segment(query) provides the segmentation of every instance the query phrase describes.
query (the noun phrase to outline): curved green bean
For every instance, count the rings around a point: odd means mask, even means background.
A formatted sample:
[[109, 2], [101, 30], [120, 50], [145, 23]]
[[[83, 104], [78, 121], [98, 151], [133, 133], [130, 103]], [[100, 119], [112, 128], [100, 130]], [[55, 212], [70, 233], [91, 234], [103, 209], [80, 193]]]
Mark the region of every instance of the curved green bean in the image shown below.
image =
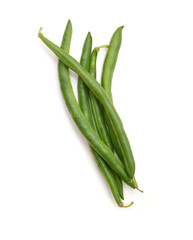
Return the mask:
[[[104, 63], [101, 80], [101, 84], [105, 90], [107, 94], [110, 98], [113, 103], [112, 96], [111, 88], [112, 84], [112, 79], [114, 70], [118, 56], [118, 53], [121, 45], [122, 37], [122, 28], [124, 27], [121, 27], [116, 30], [111, 39], [110, 44]], [[113, 146], [114, 147], [116, 152], [119, 157], [119, 158], [124, 164], [124, 154], [122, 151], [121, 147], [120, 147], [113, 129], [113, 126], [105, 111], [104, 112], [104, 117], [106, 122], [108, 126], [109, 133]]]
[[[112, 95], [111, 90], [112, 80], [113, 74], [117, 60], [119, 51], [121, 45], [122, 37], [122, 31], [123, 27], [119, 27], [114, 33], [111, 39], [110, 43], [104, 63], [103, 68], [101, 82], [101, 84], [105, 90], [107, 94], [111, 100], [112, 102]], [[109, 129], [109, 134], [110, 134], [113, 145], [119, 157], [122, 161], [123, 162], [127, 172], [129, 173], [132, 165], [134, 162], [133, 154], [129, 143], [128, 151], [125, 151], [124, 147], [121, 142], [119, 138], [117, 137], [117, 133], [112, 120], [108, 114], [105, 109], [104, 114], [104, 116]]]
[[[113, 102], [111, 90], [112, 80], [113, 74], [117, 59], [119, 51], [121, 45], [122, 35], [122, 28], [124, 27], [121, 27], [116, 30], [111, 39], [110, 44], [104, 63], [102, 75], [101, 84], [104, 88], [110, 98], [111, 98], [112, 102]], [[124, 163], [124, 158], [125, 158], [123, 149], [121, 147], [120, 143], [117, 139], [116, 137], [116, 133], [114, 131], [113, 125], [107, 114], [106, 114], [104, 110], [104, 117], [106, 122], [108, 126], [109, 134], [114, 148], [120, 160]], [[140, 191], [140, 192], [144, 192], [143, 191], [139, 189], [135, 178], [134, 176], [133, 180], [135, 183], [136, 189]]]

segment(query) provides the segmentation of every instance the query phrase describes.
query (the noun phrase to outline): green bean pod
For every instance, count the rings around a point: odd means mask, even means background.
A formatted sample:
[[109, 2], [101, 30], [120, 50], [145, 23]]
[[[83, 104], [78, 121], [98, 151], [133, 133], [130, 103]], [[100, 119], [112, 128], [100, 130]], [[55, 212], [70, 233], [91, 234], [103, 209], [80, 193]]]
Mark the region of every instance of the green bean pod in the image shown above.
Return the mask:
[[[105, 122], [104, 119], [101, 106], [99, 101], [98, 100], [91, 91], [89, 91], [91, 106], [92, 111], [95, 123], [96, 128], [98, 133], [100, 137], [109, 148], [113, 151], [114, 151], [109, 134], [108, 133], [107, 127]], [[102, 47], [96, 47], [92, 52], [91, 57], [90, 72], [92, 76], [96, 79], [96, 61], [99, 49], [105, 46], [100, 46]], [[122, 181], [119, 176], [115, 173], [114, 173], [117, 184], [118, 190], [119, 190], [119, 194], [122, 199], [124, 199], [123, 190], [123, 186]]]
[[[41, 30], [38, 35], [41, 40], [48, 46], [65, 65], [70, 68], [78, 74], [89, 88], [95, 95], [102, 104], [105, 110], [109, 117], [112, 121], [114, 129], [116, 136], [119, 140], [126, 156], [128, 156], [129, 169], [127, 166], [127, 172], [119, 161], [110, 150], [98, 136], [97, 137], [98, 140], [96, 141], [90, 136], [86, 133], [87, 129], [83, 129], [84, 135], [87, 136], [88, 141], [93, 143], [91, 144], [95, 149], [105, 160], [114, 171], [126, 182], [131, 182], [134, 175], [135, 169], [135, 163], [133, 158], [129, 157], [131, 154], [131, 150], [130, 146], [129, 141], [123, 127], [121, 120], [114, 107], [110, 99], [103, 88], [94, 78], [91, 74], [87, 71], [72, 57], [62, 49], [53, 43], [42, 35]], [[96, 132], [94, 137], [96, 139]], [[82, 125], [81, 128], [85, 128]]]
[[[69, 74], [68, 70], [64, 71], [66, 69], [68, 69], [66, 65], [62, 64], [59, 60], [58, 68], [61, 90], [68, 109], [71, 114], [71, 115], [77, 126], [82, 133], [88, 141], [92, 146], [103, 158], [107, 163], [121, 178], [124, 181], [128, 184], [133, 184], [133, 188], [135, 188], [135, 184], [134, 184], [132, 179], [130, 178], [126, 172], [125, 168], [121, 162], [117, 159], [113, 153], [104, 143], [99, 137], [94, 130], [90, 125], [82, 112], [76, 99], [74, 95], [70, 80]], [[45, 42], [52, 47], [52, 43], [45, 39], [44, 38], [42, 34], [39, 34], [39, 38], [40, 36]], [[66, 49], [62, 49], [62, 54], [67, 54], [67, 47]], [[57, 50], [61, 51], [61, 48], [57, 47], [56, 48]], [[65, 36], [63, 42], [65, 42], [65, 38], [69, 35]], [[60, 71], [62, 67], [64, 70]], [[54, 47], [55, 48], [55, 44]]]
[[[111, 100], [112, 102], [112, 95], [111, 90], [112, 80], [113, 74], [117, 60], [119, 51], [121, 45], [122, 37], [122, 31], [123, 27], [119, 27], [114, 33], [111, 39], [110, 43], [104, 63], [103, 67], [101, 83], [107, 94]], [[134, 163], [134, 161], [133, 154], [129, 143], [128, 147], [126, 152], [121, 142], [117, 135], [116, 129], [114, 128], [113, 121], [106, 110], [105, 108], [104, 115], [105, 119], [108, 126], [110, 136], [113, 143], [114, 148], [122, 162], [123, 162], [126, 169], [129, 174], [132, 164], [130, 163]]]
[[[121, 45], [122, 37], [122, 27], [117, 30], [116, 30], [111, 39], [109, 49], [110, 47], [110, 51], [108, 51], [105, 59], [103, 69], [101, 81], [101, 84], [112, 101], [113, 102], [111, 89], [112, 83], [112, 79], [114, 70], [118, 56], [118, 53]], [[113, 129], [113, 125], [112, 125], [110, 120], [104, 110], [104, 117], [106, 122], [108, 126], [109, 134], [114, 148], [120, 160], [124, 163], [124, 154], [122, 151], [121, 147], [120, 147]], [[107, 66], [110, 65], [111, 67]], [[113, 60], [112, 58], [113, 55]]]
[[[92, 153], [97, 164], [97, 165], [104, 176], [108, 183], [115, 200], [117, 202], [118, 206], [123, 207], [123, 204], [120, 197], [117, 185], [115, 176], [110, 168], [101, 157], [95, 150], [91, 145], [89, 145]], [[88, 121], [92, 127], [94, 129], [95, 129], [94, 124], [92, 117], [91, 109], [89, 101], [89, 90], [87, 86], [85, 84], [79, 76], [78, 81], [78, 94], [79, 104], [82, 111]], [[92, 38], [90, 33], [88, 33], [85, 41], [83, 47], [80, 63], [87, 71], [89, 71], [90, 65], [91, 54], [92, 42]]]

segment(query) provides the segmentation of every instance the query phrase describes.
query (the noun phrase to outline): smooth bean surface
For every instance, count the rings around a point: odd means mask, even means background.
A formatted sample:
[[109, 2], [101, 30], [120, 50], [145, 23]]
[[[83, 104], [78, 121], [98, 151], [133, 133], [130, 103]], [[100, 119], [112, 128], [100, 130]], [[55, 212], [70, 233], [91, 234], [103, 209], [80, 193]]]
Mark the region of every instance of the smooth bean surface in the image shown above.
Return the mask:
[[[111, 94], [112, 79], [117, 60], [119, 51], [120, 49], [122, 38], [122, 31], [123, 27], [119, 27], [114, 33], [111, 39], [109, 46], [104, 63], [103, 68], [101, 82], [101, 84], [105, 90], [107, 94], [111, 100], [112, 102], [112, 92]], [[126, 152], [123, 145], [120, 140], [121, 139], [117, 137], [117, 132], [113, 124], [113, 122], [105, 108], [104, 112], [104, 116], [109, 129], [109, 131], [113, 145], [119, 157], [123, 163], [128, 173], [130, 172], [133, 166], [134, 162], [133, 154], [131, 149], [130, 144]]]

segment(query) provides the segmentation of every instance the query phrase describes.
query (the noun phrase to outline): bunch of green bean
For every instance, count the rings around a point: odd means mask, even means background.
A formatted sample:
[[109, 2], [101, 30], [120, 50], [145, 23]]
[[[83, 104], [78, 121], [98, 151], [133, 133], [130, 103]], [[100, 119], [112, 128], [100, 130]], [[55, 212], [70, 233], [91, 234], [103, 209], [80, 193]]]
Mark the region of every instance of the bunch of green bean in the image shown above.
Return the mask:
[[[122, 39], [122, 31], [123, 27], [119, 27], [115, 32], [112, 37], [109, 45], [104, 45], [99, 47], [95, 47], [92, 52], [92, 38], [90, 32], [87, 35], [83, 47], [80, 63], [71, 56], [69, 54], [72, 32], [72, 25], [70, 19], [66, 26], [62, 41], [61, 47], [59, 47], [46, 38], [42, 33], [40, 28], [38, 36], [55, 54], [59, 58], [58, 67], [58, 72], [62, 94], [68, 109], [73, 119], [80, 130], [87, 140], [91, 151], [98, 167], [104, 176], [109, 185], [111, 191], [118, 206], [123, 207], [127, 207], [132, 206], [133, 202], [127, 205], [123, 204], [122, 200], [124, 200], [122, 180], [128, 185], [134, 189], [138, 189], [137, 183], [134, 176], [135, 170], [135, 163], [129, 141], [123, 127], [122, 122], [112, 102], [111, 83]], [[96, 64], [98, 52], [102, 48], [107, 48], [107, 54], [104, 63], [103, 68], [101, 86], [96, 80]], [[78, 97], [79, 103], [77, 102], [72, 87], [69, 72], [70, 68], [78, 74]]]

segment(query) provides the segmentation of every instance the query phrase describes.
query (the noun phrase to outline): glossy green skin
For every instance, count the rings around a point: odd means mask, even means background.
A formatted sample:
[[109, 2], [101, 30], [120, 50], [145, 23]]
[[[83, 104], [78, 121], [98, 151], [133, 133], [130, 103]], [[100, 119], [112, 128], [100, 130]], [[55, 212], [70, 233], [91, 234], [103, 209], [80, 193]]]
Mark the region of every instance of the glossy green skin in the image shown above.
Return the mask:
[[[89, 88], [95, 95], [103, 105], [106, 112], [112, 121], [114, 129], [116, 133], [116, 137], [119, 138], [122, 147], [126, 153], [130, 153], [130, 147], [128, 139], [123, 127], [121, 120], [114, 107], [110, 99], [103, 88], [94, 78], [91, 74], [87, 71], [72, 57], [62, 49], [43, 36], [44, 35], [40, 32], [38, 36], [56, 55], [66, 66], [70, 68], [78, 74]], [[95, 133], [91, 134], [92, 131], [88, 131], [87, 126], [85, 129], [85, 123], [82, 127], [82, 123], [79, 123], [79, 127], [88, 140], [95, 149], [105, 160], [114, 171], [127, 183], [131, 181], [134, 175], [135, 169], [135, 165], [134, 161], [130, 163], [130, 171], [126, 173], [126, 171], [124, 167], [105, 144], [100, 139]], [[76, 115], [73, 110], [72, 114], [74, 115], [76, 119]]]
[[[91, 107], [95, 123], [96, 128], [98, 133], [100, 137], [109, 148], [113, 151], [114, 151], [113, 148], [108, 132], [106, 124], [104, 120], [104, 119], [101, 106], [99, 101], [98, 100], [91, 91], [89, 91], [90, 97]], [[99, 49], [100, 48], [94, 48], [94, 49], [91, 55], [90, 72], [92, 76], [96, 79], [96, 61]], [[117, 183], [118, 191], [119, 189], [119, 194], [122, 199], [124, 199], [123, 190], [123, 186], [122, 181], [119, 176], [115, 173], [114, 174]]]
[[104, 64], [102, 73], [101, 84], [107, 93], [107, 94], [110, 98], [112, 101], [112, 96], [111, 89], [112, 79], [118, 56], [119, 51], [120, 49], [122, 38], [122, 32], [123, 26], [121, 27], [119, 27], [114, 33], [111, 39], [107, 53], [106, 57], [104, 61]]
[[[123, 205], [119, 195], [118, 187], [117, 186], [116, 179], [111, 169], [100, 156], [91, 145], [89, 145], [92, 153], [97, 164], [100, 170], [109, 184], [110, 188], [116, 202], [117, 202], [118, 206], [122, 206]], [[78, 81], [78, 94], [79, 104], [82, 111], [88, 121], [92, 127], [94, 129], [95, 129], [94, 124], [92, 117], [91, 109], [89, 101], [89, 90], [87, 86], [85, 84], [79, 76]], [[88, 33], [85, 41], [83, 47], [80, 63], [88, 72], [90, 68], [91, 51], [92, 47], [92, 38], [90, 33]]]
[[[107, 53], [104, 63], [103, 68], [101, 83], [107, 94], [111, 100], [112, 101], [111, 85], [112, 81], [113, 74], [117, 60], [119, 51], [121, 45], [122, 37], [122, 31], [123, 27], [119, 27], [114, 33], [111, 39]], [[115, 149], [118, 155], [123, 162], [126, 169], [127, 173], [131, 176], [130, 172], [132, 172], [134, 177], [135, 165], [135, 163], [132, 151], [128, 140], [128, 146], [125, 150], [124, 146], [120, 140], [117, 135], [117, 132], [114, 126], [113, 121], [113, 120], [109, 114], [105, 109], [104, 113], [105, 119], [109, 129], [109, 133]]]
[[[90, 125], [82, 112], [76, 99], [74, 95], [70, 80], [69, 73], [68, 71], [61, 70], [61, 68], [66, 69], [68, 68], [63, 64], [62, 65], [61, 60], [58, 65], [59, 71], [59, 76], [61, 88], [63, 95], [65, 101], [70, 113], [76, 124], [82, 133], [95, 150], [97, 151], [114, 171], [120, 176], [122, 180], [126, 182], [127, 184], [132, 183], [132, 179], [130, 178], [126, 172], [125, 168], [121, 162], [117, 159], [113, 153], [104, 143], [99, 137]], [[52, 43], [48, 40], [40, 33], [39, 36], [46, 45], [47, 45], [56, 52], [58, 53], [58, 51], [61, 59], [63, 55], [67, 56], [70, 56], [66, 53], [66, 49], [62, 49]], [[79, 64], [83, 70], [87, 72], [83, 67]], [[67, 36], [64, 37], [67, 38]]]

